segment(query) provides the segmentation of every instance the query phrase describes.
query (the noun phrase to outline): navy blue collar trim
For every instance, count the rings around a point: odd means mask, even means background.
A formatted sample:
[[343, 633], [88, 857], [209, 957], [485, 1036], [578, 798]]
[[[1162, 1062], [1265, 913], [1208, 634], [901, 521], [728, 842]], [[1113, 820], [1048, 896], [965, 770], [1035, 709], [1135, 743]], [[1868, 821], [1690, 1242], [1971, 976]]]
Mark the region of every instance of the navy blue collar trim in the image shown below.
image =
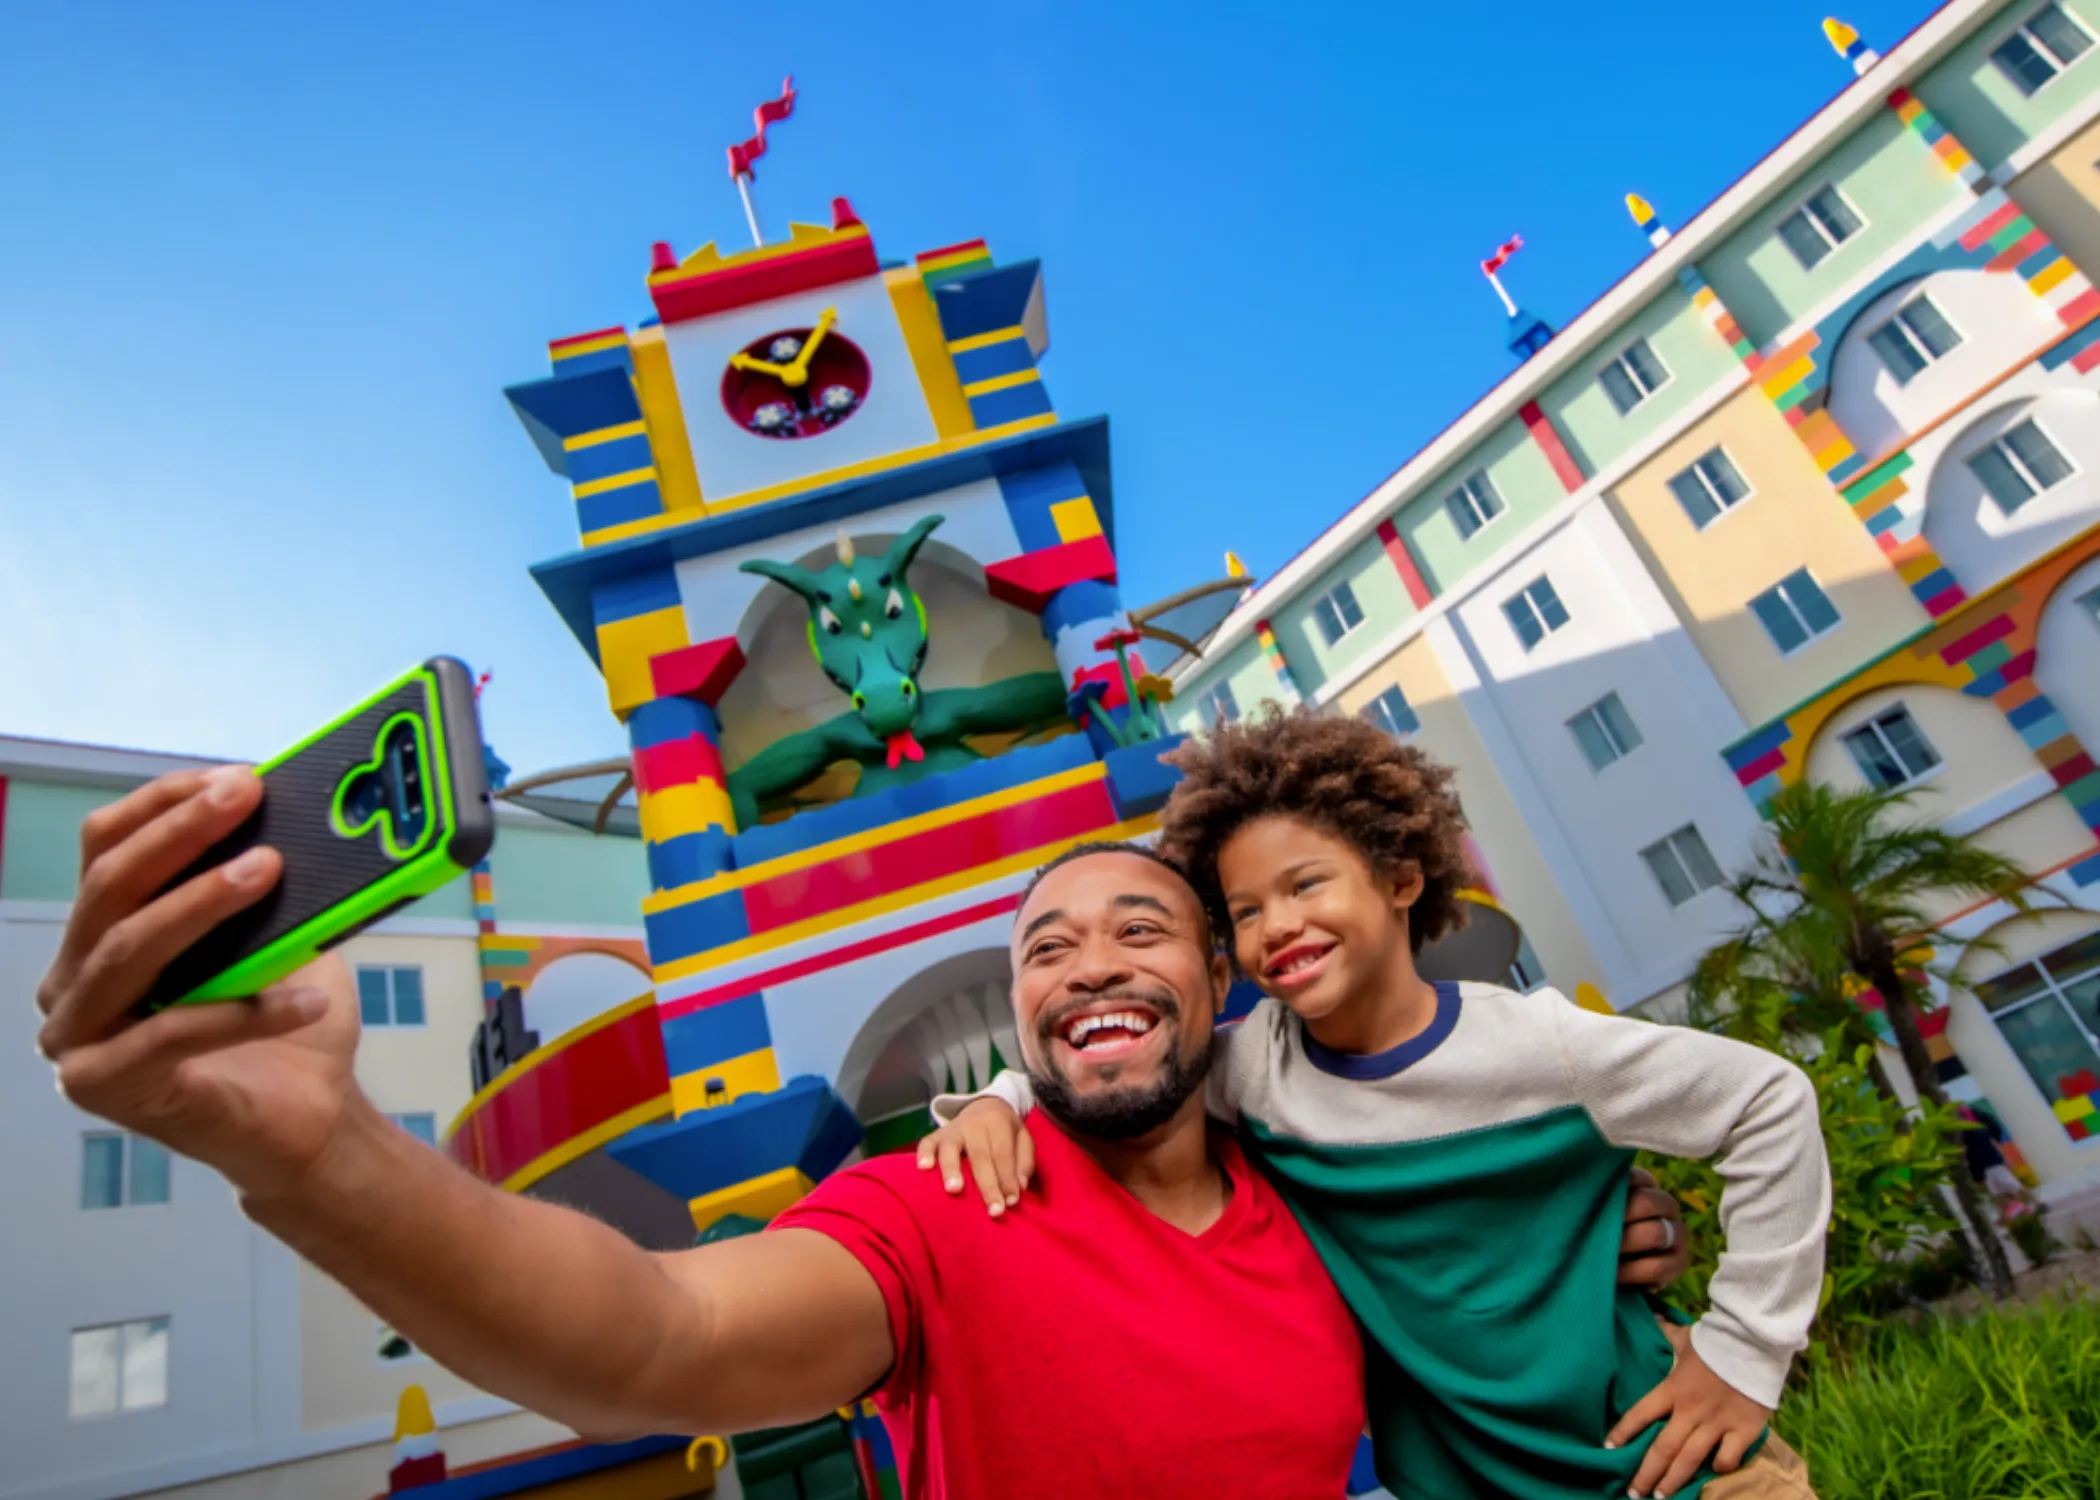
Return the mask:
[[1428, 1027], [1418, 1035], [1386, 1051], [1372, 1054], [1350, 1054], [1334, 1051], [1315, 1040], [1309, 1032], [1301, 1031], [1305, 1051], [1313, 1066], [1333, 1076], [1360, 1081], [1390, 1078], [1427, 1057], [1453, 1032], [1459, 1018], [1462, 1001], [1457, 983], [1437, 982], [1433, 985], [1437, 998], [1436, 1012]]

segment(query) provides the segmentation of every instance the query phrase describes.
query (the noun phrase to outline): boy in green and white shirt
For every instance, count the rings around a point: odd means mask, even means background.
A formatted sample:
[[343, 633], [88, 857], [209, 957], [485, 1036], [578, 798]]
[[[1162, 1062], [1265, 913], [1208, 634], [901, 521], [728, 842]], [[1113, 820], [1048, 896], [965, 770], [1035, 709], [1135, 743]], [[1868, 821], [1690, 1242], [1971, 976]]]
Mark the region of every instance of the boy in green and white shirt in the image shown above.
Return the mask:
[[[1243, 1145], [1284, 1191], [1365, 1332], [1371, 1430], [1381, 1482], [1402, 1500], [1692, 1495], [1734, 1500], [1811, 1494], [1799, 1461], [1764, 1430], [1818, 1304], [1830, 1194], [1816, 1099], [1807, 1078], [1783, 1057], [1693, 1030], [1583, 1012], [1549, 989], [1524, 996], [1496, 986], [1429, 984], [1414, 971], [1413, 953], [1456, 923], [1466, 871], [1462, 823], [1446, 769], [1357, 719], [1273, 713], [1177, 751], [1185, 777], [1167, 808], [1161, 848], [1187, 871], [1242, 968], [1270, 997], [1218, 1041], [1208, 1095], [1211, 1112], [1239, 1124]], [[1614, 1285], [1628, 1164], [1637, 1149], [1714, 1160], [1726, 1184], [1721, 1214], [1728, 1244], [1710, 1285], [1711, 1307], [1679, 1357], [1641, 1294]], [[926, 1165], [945, 1147], [998, 1157], [1009, 1181], [1018, 1117], [1034, 1104], [1028, 1079], [1005, 1072], [980, 1103], [920, 1151]]]

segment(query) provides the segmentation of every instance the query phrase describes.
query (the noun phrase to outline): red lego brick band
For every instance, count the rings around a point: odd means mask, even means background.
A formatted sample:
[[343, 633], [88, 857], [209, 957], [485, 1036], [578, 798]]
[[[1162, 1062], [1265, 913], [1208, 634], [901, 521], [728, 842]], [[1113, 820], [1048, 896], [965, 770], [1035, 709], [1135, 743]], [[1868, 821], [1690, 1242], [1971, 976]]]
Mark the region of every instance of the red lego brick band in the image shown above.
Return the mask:
[[731, 637], [701, 643], [653, 656], [650, 663], [653, 690], [658, 697], [693, 697], [713, 707], [743, 669], [745, 658], [736, 640]]
[[700, 270], [686, 277], [653, 282], [649, 292], [663, 323], [670, 324], [875, 274], [879, 269], [872, 239], [862, 230], [806, 249]]
[[1582, 487], [1584, 476], [1550, 419], [1534, 400], [1520, 408], [1519, 416], [1566, 490], [1572, 494]]
[[1096, 535], [1031, 552], [986, 567], [987, 588], [995, 598], [1040, 615], [1054, 595], [1065, 588], [1084, 581], [1116, 582], [1116, 561], [1106, 538]]
[[637, 750], [631, 755], [637, 791], [643, 795], [702, 782], [726, 785], [718, 748], [701, 736], [690, 735]]

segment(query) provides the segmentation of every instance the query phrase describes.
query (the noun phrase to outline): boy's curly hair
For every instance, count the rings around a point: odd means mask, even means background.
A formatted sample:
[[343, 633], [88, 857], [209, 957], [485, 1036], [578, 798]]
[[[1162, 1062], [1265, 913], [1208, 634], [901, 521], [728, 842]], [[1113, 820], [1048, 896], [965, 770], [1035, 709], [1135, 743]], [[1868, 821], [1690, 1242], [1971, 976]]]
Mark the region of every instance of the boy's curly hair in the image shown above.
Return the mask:
[[1466, 830], [1449, 768], [1358, 717], [1302, 709], [1287, 713], [1272, 703], [1251, 719], [1220, 725], [1163, 758], [1185, 774], [1165, 806], [1160, 850], [1190, 877], [1221, 935], [1232, 932], [1218, 871], [1218, 853], [1240, 826], [1273, 813], [1303, 820], [1349, 843], [1381, 877], [1405, 879], [1419, 871], [1425, 888], [1410, 912], [1410, 945], [1414, 951], [1463, 925], [1466, 911], [1457, 893], [1475, 882], [1465, 851]]

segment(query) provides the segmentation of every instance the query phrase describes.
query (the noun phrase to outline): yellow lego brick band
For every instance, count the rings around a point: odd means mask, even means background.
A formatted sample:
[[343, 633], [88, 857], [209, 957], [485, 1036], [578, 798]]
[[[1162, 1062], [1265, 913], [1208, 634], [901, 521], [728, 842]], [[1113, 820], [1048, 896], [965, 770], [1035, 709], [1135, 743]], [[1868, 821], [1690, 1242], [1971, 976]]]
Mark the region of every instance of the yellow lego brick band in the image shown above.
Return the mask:
[[656, 697], [650, 667], [652, 657], [689, 646], [684, 610], [676, 605], [631, 618], [602, 624], [596, 630], [599, 658], [612, 711], [622, 718], [635, 707]]
[[662, 328], [658, 326], [636, 331], [631, 340], [637, 394], [650, 439], [660, 497], [666, 514], [682, 520], [705, 514], [705, 505], [693, 457], [690, 440]]
[[578, 484], [573, 487], [573, 498], [580, 499], [608, 491], [622, 488], [655, 478], [656, 472], [653, 466], [647, 466]]
[[1068, 543], [1103, 534], [1103, 529], [1090, 497], [1082, 496], [1076, 498], [1051, 504], [1050, 513], [1061, 542]]
[[670, 1115], [672, 1107], [667, 1093], [629, 1109], [577, 1135], [513, 1173], [500, 1184], [503, 1191], [521, 1193], [543, 1178], [635, 1129]]
[[959, 354], [993, 346], [1026, 337], [1026, 331], [1021, 325], [1012, 325], [1007, 327], [969, 336], [948, 342], [946, 348], [950, 354]]
[[574, 452], [629, 437], [646, 434], [646, 423], [642, 420], [637, 420], [580, 434], [563, 440], [564, 451]]
[[[782, 1085], [775, 1055], [770, 1047], [700, 1068], [672, 1079], [670, 1090], [673, 1112], [681, 1118], [696, 1111], [728, 1105], [749, 1094], [774, 1092]], [[719, 1082], [720, 1088], [710, 1091], [710, 1085]]]
[[721, 1219], [731, 1214], [738, 1214], [760, 1221], [768, 1221], [809, 1193], [815, 1184], [797, 1168], [790, 1166], [691, 1200], [689, 1206], [696, 1232], [703, 1232]]
[[731, 826], [732, 804], [725, 788], [715, 782], [694, 782], [642, 795], [639, 800], [639, 818], [644, 838], [651, 843], [663, 843], [682, 835]]
[[917, 272], [910, 270], [893, 270], [884, 276], [900, 327], [939, 438], [945, 441], [972, 433], [976, 427], [951, 359], [943, 343], [938, 316]]
[[1019, 386], [1040, 381], [1040, 371], [1030, 368], [971, 383], [962, 387], [965, 397], [976, 397]]

